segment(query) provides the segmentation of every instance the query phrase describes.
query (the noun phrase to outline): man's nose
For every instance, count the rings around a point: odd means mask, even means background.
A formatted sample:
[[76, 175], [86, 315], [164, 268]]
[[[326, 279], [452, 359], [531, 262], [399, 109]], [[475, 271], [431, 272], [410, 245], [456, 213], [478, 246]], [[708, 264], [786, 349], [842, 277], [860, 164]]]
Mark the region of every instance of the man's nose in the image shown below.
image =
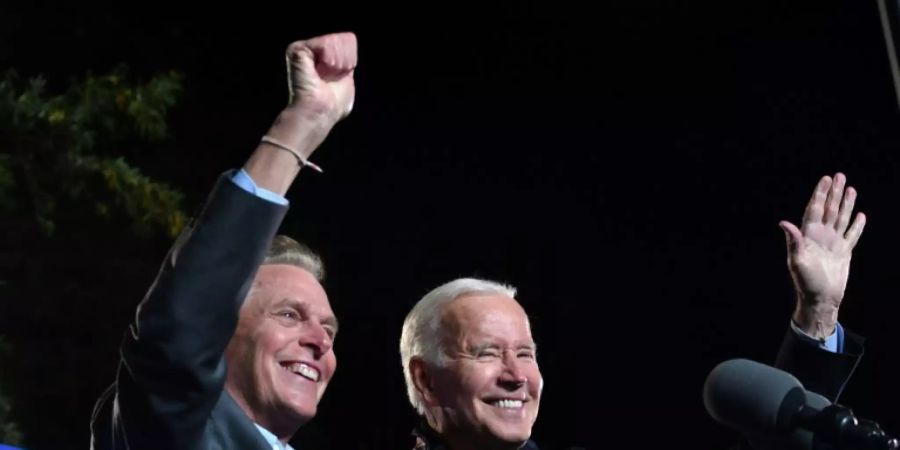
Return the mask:
[[528, 383], [528, 379], [521, 367], [521, 362], [513, 355], [507, 354], [504, 358], [504, 367], [499, 380], [500, 385], [509, 390], [516, 390]]
[[313, 351], [315, 359], [319, 358], [330, 350], [333, 344], [333, 340], [325, 329], [321, 324], [315, 323], [310, 321], [304, 327], [299, 339], [299, 345], [309, 348]]

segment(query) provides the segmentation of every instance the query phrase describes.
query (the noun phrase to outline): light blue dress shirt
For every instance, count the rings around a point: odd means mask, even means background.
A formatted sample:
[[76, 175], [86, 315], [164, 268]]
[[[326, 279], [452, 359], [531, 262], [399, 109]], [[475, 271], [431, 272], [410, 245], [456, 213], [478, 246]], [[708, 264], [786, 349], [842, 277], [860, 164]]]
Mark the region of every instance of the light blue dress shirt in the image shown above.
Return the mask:
[[823, 340], [817, 339], [807, 334], [801, 330], [792, 319], [790, 322], [792, 328], [797, 335], [804, 341], [817, 346], [828, 351], [838, 353], [842, 353], [844, 344], [844, 331], [840, 323], [836, 323], [835, 331], [830, 336]]
[[273, 450], [294, 450], [293, 447], [288, 444], [284, 444], [279, 441], [275, 435], [263, 427], [259, 425], [254, 423], [254, 424], [270, 446], [271, 446]]

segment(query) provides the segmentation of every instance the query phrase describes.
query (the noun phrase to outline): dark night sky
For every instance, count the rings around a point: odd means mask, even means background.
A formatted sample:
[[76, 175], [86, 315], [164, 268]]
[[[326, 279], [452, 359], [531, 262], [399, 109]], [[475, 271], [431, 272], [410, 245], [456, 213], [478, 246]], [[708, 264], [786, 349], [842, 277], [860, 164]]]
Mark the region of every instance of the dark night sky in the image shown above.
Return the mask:
[[[892, 320], [900, 311], [892, 288], [900, 246], [892, 236], [900, 223], [896, 202], [900, 120], [875, 2], [801, 1], [786, 2], [604, 2], [589, 8], [557, 2], [516, 2], [488, 7], [454, 3], [443, 6], [325, 5], [215, 7], [189, 12], [150, 4], [90, 11], [81, 4], [0, 6], [0, 64], [27, 75], [45, 73], [53, 84], [88, 71], [100, 73], [123, 61], [144, 76], [174, 68], [186, 74], [186, 92], [172, 118], [174, 135], [160, 154], [130, 155], [145, 171], [186, 190], [191, 206], [200, 204], [218, 173], [241, 164], [286, 100], [282, 54], [289, 41], [331, 31], [355, 30], [360, 44], [356, 108], [314, 157], [327, 173], [303, 175], [288, 195], [293, 206], [283, 230], [321, 251], [329, 270], [326, 287], [343, 326], [337, 349], [339, 369], [314, 423], [296, 441], [327, 439], [333, 448], [375, 448], [408, 430], [412, 416], [404, 397], [397, 346], [402, 318], [416, 300], [437, 284], [465, 274], [498, 279], [518, 285], [522, 303], [533, 317], [546, 386], [535, 438], [549, 450], [575, 444], [597, 449], [611, 437], [633, 440], [640, 449], [664, 439], [694, 448], [726, 448], [736, 437], [707, 417], [700, 396], [704, 377], [717, 362], [737, 356], [771, 362], [787, 324], [793, 301], [778, 220], [797, 220], [818, 177], [841, 169], [860, 193], [859, 207], [870, 219], [855, 257], [841, 323], [868, 337], [868, 352], [844, 399], [861, 416], [878, 420], [885, 429], [900, 434], [900, 416], [893, 412], [900, 390], [893, 382]], [[26, 407], [70, 424], [72, 445], [34, 435], [34, 448], [84, 448], [91, 401], [112, 378], [117, 342], [166, 249], [149, 249], [127, 295], [97, 286], [98, 325], [80, 324], [71, 328], [108, 358], [91, 367], [50, 367], [85, 377], [82, 390], [64, 414], [55, 411], [52, 397]], [[26, 340], [41, 324], [20, 324], [8, 334]]]

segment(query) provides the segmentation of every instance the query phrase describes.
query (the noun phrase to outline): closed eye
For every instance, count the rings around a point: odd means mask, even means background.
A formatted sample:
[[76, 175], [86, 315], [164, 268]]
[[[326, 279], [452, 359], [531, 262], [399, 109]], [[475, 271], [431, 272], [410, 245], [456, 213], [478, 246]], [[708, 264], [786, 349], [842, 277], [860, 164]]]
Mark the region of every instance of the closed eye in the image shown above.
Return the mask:
[[296, 311], [288, 310], [284, 310], [276, 313], [276, 316], [279, 318], [294, 320], [298, 319], [299, 317], [298, 313]]

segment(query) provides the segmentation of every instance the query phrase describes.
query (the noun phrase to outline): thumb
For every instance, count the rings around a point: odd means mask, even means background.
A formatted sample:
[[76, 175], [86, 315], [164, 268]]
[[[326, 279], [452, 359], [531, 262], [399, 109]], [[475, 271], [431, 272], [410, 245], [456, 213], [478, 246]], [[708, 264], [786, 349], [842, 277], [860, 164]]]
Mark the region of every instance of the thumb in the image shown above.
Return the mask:
[[311, 86], [302, 86], [305, 84], [312, 84], [318, 75], [316, 69], [315, 56], [311, 48], [301, 44], [294, 44], [289, 47], [287, 54], [287, 60], [289, 72], [289, 78], [292, 90], [297, 90], [305, 87], [308, 88]]
[[799, 246], [803, 245], [803, 236], [800, 230], [793, 224], [787, 221], [779, 221], [779, 227], [784, 231], [785, 235], [787, 249], [789, 253], [795, 253]]

